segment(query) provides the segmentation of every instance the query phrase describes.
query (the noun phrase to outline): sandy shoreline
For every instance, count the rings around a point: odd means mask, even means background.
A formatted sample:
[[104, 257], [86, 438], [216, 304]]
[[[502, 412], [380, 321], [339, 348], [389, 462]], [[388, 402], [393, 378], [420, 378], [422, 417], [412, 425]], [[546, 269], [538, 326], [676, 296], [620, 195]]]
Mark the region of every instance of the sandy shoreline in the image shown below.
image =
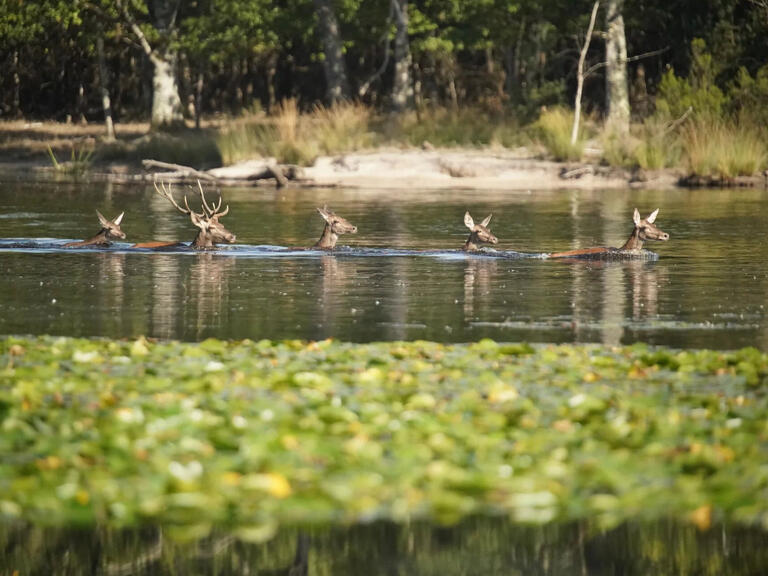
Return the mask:
[[[320, 157], [309, 167], [280, 167], [274, 158], [259, 159], [199, 172], [168, 171], [161, 169], [147, 170], [139, 166], [117, 162], [93, 164], [79, 179], [121, 182], [152, 181], [155, 177], [179, 180], [193, 180], [202, 176], [224, 186], [276, 186], [275, 179], [264, 175], [265, 170], [277, 167], [290, 173], [286, 184], [293, 187], [340, 187], [406, 190], [411, 189], [531, 190], [578, 189], [614, 189], [632, 187], [669, 188], [679, 185], [680, 176], [676, 171], [667, 170], [639, 175], [625, 170], [588, 163], [564, 163], [538, 159], [525, 149], [512, 150], [440, 149], [431, 150], [411, 149], [380, 149], [372, 151]], [[49, 161], [33, 159], [0, 159], [0, 178], [15, 180], [60, 180], [73, 177], [64, 170], [55, 170]]]

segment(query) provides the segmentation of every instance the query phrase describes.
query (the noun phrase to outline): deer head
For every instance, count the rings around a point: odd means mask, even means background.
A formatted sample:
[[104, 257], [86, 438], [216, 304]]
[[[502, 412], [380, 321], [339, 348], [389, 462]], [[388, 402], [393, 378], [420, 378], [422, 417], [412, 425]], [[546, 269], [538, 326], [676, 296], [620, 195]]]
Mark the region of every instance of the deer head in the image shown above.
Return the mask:
[[64, 247], [79, 247], [97, 245], [102, 246], [110, 244], [111, 240], [126, 239], [126, 234], [120, 229], [120, 224], [124, 216], [124, 212], [121, 212], [117, 217], [112, 220], [107, 219], [96, 209], [96, 213], [100, 223], [101, 227], [100, 231], [94, 236], [86, 240], [64, 244]]
[[345, 219], [337, 215], [326, 207], [316, 209], [326, 222], [323, 232], [320, 238], [314, 245], [315, 248], [328, 249], [333, 249], [340, 235], [348, 233], [357, 233], [357, 227], [353, 225]]
[[491, 232], [488, 226], [492, 218], [492, 214], [488, 215], [480, 224], [475, 224], [468, 210], [464, 216], [464, 224], [470, 231], [470, 235], [464, 245], [462, 250], [469, 251], [478, 250], [481, 244], [495, 244], [499, 241]]
[[102, 228], [99, 234], [103, 234], [107, 241], [121, 239], [126, 239], [126, 234], [121, 230], [120, 225], [124, 216], [124, 212], [122, 212], [112, 220], [110, 220], [105, 217], [97, 210], [96, 211], [97, 216]]
[[184, 207], [179, 206], [174, 199], [171, 190], [171, 183], [166, 184], [161, 181], [159, 189], [156, 181], [154, 184], [156, 191], [182, 213], [190, 215], [190, 220], [199, 230], [192, 244], [193, 248], [202, 249], [210, 248], [220, 243], [234, 243], [237, 238], [218, 221], [228, 213], [228, 206], [221, 213], [222, 196], [217, 203], [210, 207], [206, 200], [202, 186], [199, 180], [197, 182], [201, 198], [201, 206], [203, 211], [199, 213], [192, 211], [189, 207], [186, 195], [184, 197]]
[[667, 241], [669, 238], [669, 234], [661, 230], [654, 225], [659, 209], [654, 210], [647, 218], [641, 219], [639, 211], [635, 207], [633, 215], [634, 229], [632, 234], [621, 250], [641, 250], [644, 242], [648, 240], [653, 241]]

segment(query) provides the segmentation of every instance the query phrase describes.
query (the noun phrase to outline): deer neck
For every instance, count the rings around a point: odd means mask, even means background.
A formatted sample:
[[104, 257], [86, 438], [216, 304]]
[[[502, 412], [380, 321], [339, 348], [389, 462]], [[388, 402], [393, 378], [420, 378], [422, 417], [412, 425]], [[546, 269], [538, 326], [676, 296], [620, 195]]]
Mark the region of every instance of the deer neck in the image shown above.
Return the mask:
[[107, 245], [111, 243], [107, 236], [109, 232], [105, 229], [101, 229], [98, 234], [88, 239], [82, 241], [76, 242], [72, 242], [65, 245], [67, 247], [77, 247], [95, 245]]
[[333, 232], [331, 226], [327, 223], [326, 223], [320, 238], [314, 245], [315, 248], [326, 249], [333, 249], [335, 246], [338, 239], [338, 235]]
[[462, 248], [462, 250], [467, 251], [474, 251], [480, 249], [480, 244], [478, 240], [476, 232], [471, 232], [468, 238]]
[[635, 227], [633, 232], [625, 243], [619, 250], [626, 251], [638, 251], [642, 249], [643, 245], [643, 240], [639, 236], [639, 228]]
[[209, 234], [205, 233], [203, 230], [199, 230], [195, 238], [192, 243], [192, 247], [196, 249], [208, 249], [213, 248], [214, 245]]

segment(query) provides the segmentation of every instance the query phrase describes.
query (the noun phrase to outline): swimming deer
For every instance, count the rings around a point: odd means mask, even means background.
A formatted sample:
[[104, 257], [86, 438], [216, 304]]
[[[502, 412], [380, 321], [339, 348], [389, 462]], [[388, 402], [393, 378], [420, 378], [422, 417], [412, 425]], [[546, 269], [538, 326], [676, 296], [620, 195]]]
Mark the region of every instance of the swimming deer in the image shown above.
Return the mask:
[[125, 212], [121, 212], [117, 217], [112, 220], [107, 219], [97, 210], [95, 210], [102, 228], [96, 235], [86, 240], [67, 243], [63, 247], [79, 247], [95, 245], [103, 246], [107, 246], [114, 240], [121, 239], [125, 239], [126, 235], [121, 229], [120, 225]]
[[[160, 188], [154, 183], [155, 189], [159, 195], [166, 199], [179, 211], [183, 214], [188, 214], [191, 221], [199, 230], [191, 245], [194, 249], [210, 249], [220, 243], [234, 243], [237, 237], [225, 228], [218, 220], [228, 213], [228, 206], [220, 213], [222, 199], [220, 195], [218, 203], [211, 206], [207, 203], [202, 186], [199, 180], [197, 182], [200, 193], [203, 211], [199, 213], [192, 211], [189, 207], [186, 195], [184, 195], [184, 207], [182, 207], [174, 200], [170, 182], [167, 186], [161, 181]], [[133, 245], [138, 248], [157, 248], [173, 246], [179, 244], [174, 242], [147, 242]]]
[[475, 224], [468, 210], [464, 216], [464, 223], [466, 227], [470, 229], [470, 234], [462, 249], [465, 251], [475, 251], [479, 249], [481, 244], [497, 244], [498, 240], [491, 232], [488, 226], [492, 217], [491, 213], [479, 224]]
[[603, 247], [595, 247], [555, 253], [549, 255], [550, 258], [599, 258], [611, 255], [619, 256], [624, 252], [640, 252], [643, 248], [644, 241], [667, 241], [669, 238], [669, 234], [661, 230], [654, 225], [659, 209], [654, 210], [647, 218], [641, 219], [639, 211], [635, 207], [633, 216], [634, 226], [634, 230], [623, 246], [619, 248]]
[[325, 250], [333, 250], [340, 235], [347, 233], [357, 233], [357, 227], [353, 225], [345, 219], [337, 215], [326, 207], [316, 209], [325, 221], [325, 225], [321, 237], [312, 247]]

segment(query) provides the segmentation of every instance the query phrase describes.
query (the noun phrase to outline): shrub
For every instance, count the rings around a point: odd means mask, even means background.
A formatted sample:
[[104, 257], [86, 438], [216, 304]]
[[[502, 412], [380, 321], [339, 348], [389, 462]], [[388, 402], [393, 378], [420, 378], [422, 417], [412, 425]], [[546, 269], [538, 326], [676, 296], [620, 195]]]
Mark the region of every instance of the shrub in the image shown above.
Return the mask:
[[706, 46], [703, 40], [695, 39], [692, 43], [692, 68], [689, 78], [681, 78], [676, 76], [673, 70], [668, 70], [662, 78], [656, 102], [656, 112], [666, 119], [680, 117], [691, 106], [698, 118], [716, 119], [721, 117], [727, 100], [725, 95], [721, 89], [715, 85], [715, 76], [716, 72], [711, 54], [706, 51]]
[[[534, 136], [549, 152], [557, 160], [579, 160], [583, 154], [584, 142], [582, 135], [575, 143], [571, 143], [571, 134], [573, 122], [573, 113], [563, 108], [558, 107], [553, 109], [544, 111], [533, 126]], [[583, 127], [581, 133], [583, 134]]]
[[724, 121], [696, 122], [690, 123], [683, 132], [682, 139], [685, 164], [689, 173], [693, 175], [726, 179], [744, 175], [752, 175], [766, 164], [766, 146], [754, 128]]

